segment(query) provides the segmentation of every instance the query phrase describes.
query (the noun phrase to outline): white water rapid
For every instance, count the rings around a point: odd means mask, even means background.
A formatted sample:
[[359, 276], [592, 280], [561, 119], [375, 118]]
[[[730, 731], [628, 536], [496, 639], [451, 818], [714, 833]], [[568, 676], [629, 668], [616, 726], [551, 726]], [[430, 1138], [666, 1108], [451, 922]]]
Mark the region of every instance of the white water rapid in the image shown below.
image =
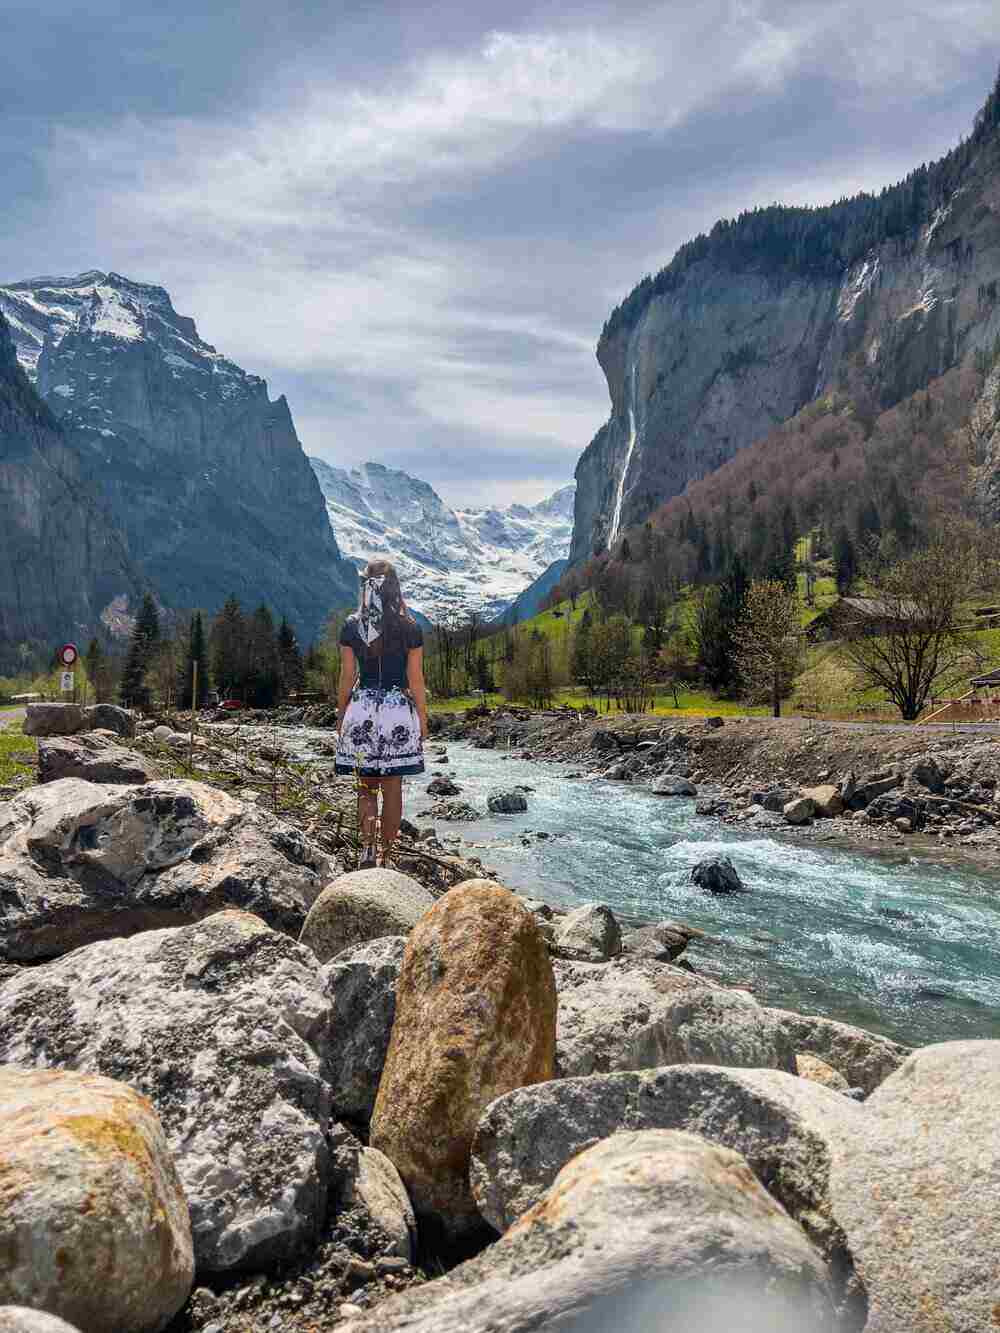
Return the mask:
[[630, 433], [627, 452], [619, 480], [608, 541], [608, 550], [612, 548], [621, 527], [621, 517], [626, 481], [637, 438], [635, 406], [635, 376], [636, 368], [634, 363], [632, 369], [629, 414]]

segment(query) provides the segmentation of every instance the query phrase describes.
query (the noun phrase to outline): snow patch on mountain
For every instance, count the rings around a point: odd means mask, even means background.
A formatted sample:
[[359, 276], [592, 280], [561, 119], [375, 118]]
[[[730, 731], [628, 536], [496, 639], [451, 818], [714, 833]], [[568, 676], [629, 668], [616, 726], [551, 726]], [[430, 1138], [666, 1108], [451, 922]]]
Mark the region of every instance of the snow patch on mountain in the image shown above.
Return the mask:
[[434, 622], [476, 613], [493, 620], [553, 562], [567, 557], [572, 533], [575, 485], [569, 484], [535, 506], [513, 504], [505, 508], [449, 509], [428, 483], [372, 461], [350, 470], [334, 467], [319, 458], [309, 458], [320, 485], [341, 552], [361, 569], [371, 558], [388, 558], [396, 566], [408, 603]]

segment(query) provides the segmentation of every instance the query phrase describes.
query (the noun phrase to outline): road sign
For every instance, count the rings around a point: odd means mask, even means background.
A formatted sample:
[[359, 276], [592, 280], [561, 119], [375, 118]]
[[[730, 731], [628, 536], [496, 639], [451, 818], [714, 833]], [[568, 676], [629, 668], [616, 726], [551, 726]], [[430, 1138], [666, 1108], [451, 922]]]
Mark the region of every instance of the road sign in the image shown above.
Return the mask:
[[74, 688], [74, 672], [70, 671], [65, 671], [61, 673], [61, 692], [72, 692]]
[[72, 667], [78, 659], [78, 651], [76, 645], [72, 644], [66, 644], [59, 650], [59, 659], [65, 668]]

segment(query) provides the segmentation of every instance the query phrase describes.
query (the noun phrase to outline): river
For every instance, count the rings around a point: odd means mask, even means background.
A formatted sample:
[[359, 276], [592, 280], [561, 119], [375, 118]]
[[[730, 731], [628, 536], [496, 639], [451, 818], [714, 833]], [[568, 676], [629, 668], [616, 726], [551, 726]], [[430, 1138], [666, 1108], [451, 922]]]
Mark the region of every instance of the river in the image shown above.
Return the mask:
[[[691, 944], [687, 954], [695, 966], [729, 981], [747, 983], [761, 1002], [841, 1019], [915, 1045], [946, 1039], [1000, 1037], [1000, 877], [969, 868], [939, 865], [901, 850], [888, 855], [873, 855], [737, 829], [695, 814], [691, 800], [656, 797], [639, 787], [603, 780], [567, 779], [568, 765], [541, 763], [450, 742], [448, 770], [463, 789], [461, 799], [485, 811], [487, 794], [500, 787], [529, 786], [527, 814], [487, 817], [473, 824], [436, 824], [439, 837], [459, 834], [508, 887], [557, 905], [604, 902], [624, 918], [648, 921], [676, 919], [708, 931], [714, 941]], [[694, 887], [689, 877], [693, 863], [714, 852], [728, 853], [751, 893], [717, 898]], [[406, 815], [415, 819], [432, 803], [421, 778], [406, 784]], [[302, 732], [294, 747], [304, 758], [310, 751]]]

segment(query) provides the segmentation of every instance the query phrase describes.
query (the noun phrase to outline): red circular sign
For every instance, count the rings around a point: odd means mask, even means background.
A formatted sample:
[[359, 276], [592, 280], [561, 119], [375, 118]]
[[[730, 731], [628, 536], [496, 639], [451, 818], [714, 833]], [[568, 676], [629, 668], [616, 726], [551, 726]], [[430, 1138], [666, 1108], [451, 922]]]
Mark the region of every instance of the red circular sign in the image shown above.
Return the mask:
[[64, 666], [69, 667], [73, 665], [77, 660], [78, 656], [78, 652], [75, 644], [66, 644], [60, 650], [59, 657]]

